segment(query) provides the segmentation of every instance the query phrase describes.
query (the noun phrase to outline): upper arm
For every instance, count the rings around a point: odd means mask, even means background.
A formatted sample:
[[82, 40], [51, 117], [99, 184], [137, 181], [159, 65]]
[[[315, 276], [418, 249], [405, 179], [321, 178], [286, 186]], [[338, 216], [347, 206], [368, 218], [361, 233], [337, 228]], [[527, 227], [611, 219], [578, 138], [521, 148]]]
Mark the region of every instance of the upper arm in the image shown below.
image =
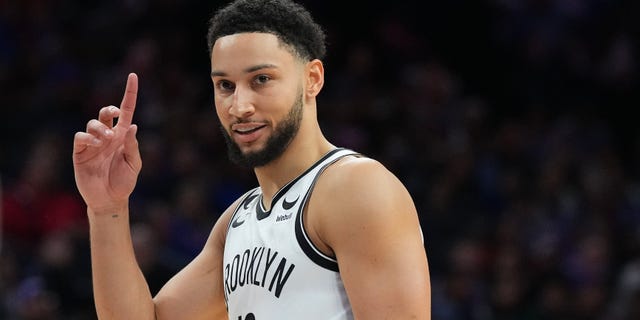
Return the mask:
[[408, 192], [399, 180], [379, 163], [369, 159], [355, 159], [337, 163], [334, 168], [330, 167], [319, 181], [314, 194], [318, 192], [316, 199], [323, 202], [322, 208], [313, 220], [318, 236], [335, 254], [341, 274], [355, 317], [360, 319], [403, 318], [430, 319], [430, 284], [427, 260], [417, 214], [413, 201]]
[[227, 319], [226, 305], [224, 299], [222, 268], [223, 252], [227, 226], [230, 218], [239, 201], [237, 199], [220, 217], [214, 226], [207, 241], [202, 250], [194, 260], [167, 282], [154, 298], [157, 319]]

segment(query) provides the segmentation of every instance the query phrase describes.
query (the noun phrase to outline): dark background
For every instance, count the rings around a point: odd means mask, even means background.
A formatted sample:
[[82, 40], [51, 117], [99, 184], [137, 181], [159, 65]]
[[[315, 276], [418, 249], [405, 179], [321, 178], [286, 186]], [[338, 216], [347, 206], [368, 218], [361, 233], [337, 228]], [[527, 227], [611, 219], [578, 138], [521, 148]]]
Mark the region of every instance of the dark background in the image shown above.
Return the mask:
[[[638, 68], [639, 2], [607, 0], [466, 0], [432, 1], [353, 2], [302, 1], [328, 33], [325, 88], [319, 97], [319, 117], [325, 134], [334, 144], [355, 149], [381, 161], [405, 183], [418, 207], [431, 267], [433, 319], [640, 319], [640, 130], [634, 114], [639, 103]], [[94, 319], [85, 208], [75, 189], [71, 164], [71, 139], [102, 106], [119, 104], [128, 72], [139, 73], [140, 87], [136, 116], [144, 166], [130, 205], [135, 251], [153, 293], [200, 250], [214, 222], [231, 201], [256, 183], [252, 172], [230, 165], [220, 134], [213, 105], [205, 36], [209, 15], [221, 2], [209, 1], [0, 1], [0, 176], [2, 180], [2, 240], [0, 250], [0, 319]]]

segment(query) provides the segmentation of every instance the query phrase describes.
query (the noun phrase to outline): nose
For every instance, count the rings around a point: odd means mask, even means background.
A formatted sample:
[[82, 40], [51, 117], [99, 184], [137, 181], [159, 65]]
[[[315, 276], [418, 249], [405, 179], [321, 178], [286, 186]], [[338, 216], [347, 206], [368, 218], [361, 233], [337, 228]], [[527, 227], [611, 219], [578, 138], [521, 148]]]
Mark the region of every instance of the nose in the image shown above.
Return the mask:
[[255, 112], [255, 108], [253, 104], [253, 96], [251, 90], [240, 86], [237, 86], [231, 100], [231, 104], [229, 108], [229, 113], [233, 116], [239, 118], [246, 118], [250, 116]]

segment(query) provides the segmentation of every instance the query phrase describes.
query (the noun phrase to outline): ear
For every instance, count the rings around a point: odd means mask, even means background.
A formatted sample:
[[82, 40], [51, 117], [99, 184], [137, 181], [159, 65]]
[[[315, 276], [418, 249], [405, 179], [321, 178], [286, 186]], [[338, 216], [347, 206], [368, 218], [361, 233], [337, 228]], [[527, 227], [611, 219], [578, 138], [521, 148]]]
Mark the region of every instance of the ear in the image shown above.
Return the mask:
[[306, 70], [306, 76], [305, 95], [309, 98], [314, 98], [318, 95], [322, 88], [324, 83], [324, 68], [322, 63], [319, 59], [315, 59], [307, 63]]

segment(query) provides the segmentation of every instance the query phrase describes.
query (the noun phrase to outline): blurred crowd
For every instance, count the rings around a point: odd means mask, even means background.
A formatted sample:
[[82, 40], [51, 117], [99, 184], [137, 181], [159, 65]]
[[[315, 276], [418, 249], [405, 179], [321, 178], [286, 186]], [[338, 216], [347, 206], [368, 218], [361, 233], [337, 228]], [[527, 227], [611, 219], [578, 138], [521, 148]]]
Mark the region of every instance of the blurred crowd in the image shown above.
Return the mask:
[[[336, 1], [302, 1], [325, 27], [329, 38], [325, 88], [318, 99], [320, 123], [330, 141], [378, 159], [403, 181], [413, 196], [420, 215], [431, 270], [433, 320], [569, 319], [640, 320], [640, 129], [632, 115], [639, 104], [638, 1], [607, 0], [480, 0], [355, 2], [351, 9]], [[221, 1], [135, 0], [107, 1], [0, 1], [0, 173], [2, 204], [0, 215], [0, 319], [94, 319], [86, 209], [75, 188], [71, 163], [71, 139], [102, 106], [119, 104], [128, 72], [136, 72], [141, 80], [135, 121], [138, 125], [143, 168], [131, 200], [132, 233], [137, 258], [153, 293], [198, 253], [220, 213], [240, 194], [257, 184], [252, 172], [229, 163], [214, 110], [205, 37], [208, 17]]]

